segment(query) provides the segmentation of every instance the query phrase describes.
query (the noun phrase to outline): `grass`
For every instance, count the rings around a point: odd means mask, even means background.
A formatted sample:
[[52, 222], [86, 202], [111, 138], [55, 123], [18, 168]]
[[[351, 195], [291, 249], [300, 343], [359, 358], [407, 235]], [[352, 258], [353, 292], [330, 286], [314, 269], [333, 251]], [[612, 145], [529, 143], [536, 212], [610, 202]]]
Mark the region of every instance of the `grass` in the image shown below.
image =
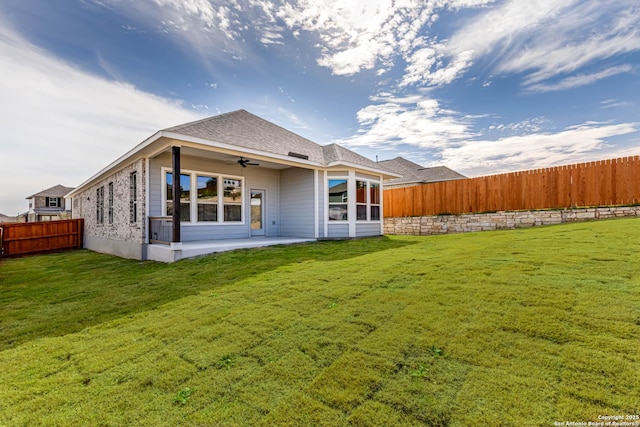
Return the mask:
[[626, 219], [507, 231], [427, 237], [398, 236], [239, 251], [182, 261], [171, 265], [125, 260], [84, 251], [1, 261], [0, 266], [0, 425], [143, 425], [298, 426], [302, 425], [361, 426], [545, 426], [567, 421], [597, 421], [598, 415], [633, 415], [640, 409], [640, 219]]

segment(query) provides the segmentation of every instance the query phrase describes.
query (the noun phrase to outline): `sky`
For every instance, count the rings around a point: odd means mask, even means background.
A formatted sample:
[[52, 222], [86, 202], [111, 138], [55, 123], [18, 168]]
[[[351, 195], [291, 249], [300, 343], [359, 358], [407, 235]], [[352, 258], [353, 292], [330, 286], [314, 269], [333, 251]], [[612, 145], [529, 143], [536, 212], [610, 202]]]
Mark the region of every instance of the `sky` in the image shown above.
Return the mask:
[[53, 185], [77, 186], [155, 132], [185, 122], [243, 108], [322, 145], [336, 142], [375, 161], [401, 156], [426, 167], [444, 165], [470, 177], [636, 155], [640, 154], [640, 3], [626, 0], [35, 0], [1, 0], [0, 11], [0, 213], [13, 216], [28, 209], [27, 197]]

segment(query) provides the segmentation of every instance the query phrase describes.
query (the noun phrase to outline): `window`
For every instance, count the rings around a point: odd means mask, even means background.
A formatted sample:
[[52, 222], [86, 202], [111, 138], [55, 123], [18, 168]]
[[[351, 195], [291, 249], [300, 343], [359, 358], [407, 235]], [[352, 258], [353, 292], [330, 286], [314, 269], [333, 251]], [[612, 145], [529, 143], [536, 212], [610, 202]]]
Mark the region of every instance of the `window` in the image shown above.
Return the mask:
[[224, 194], [223, 197], [224, 221], [227, 222], [238, 222], [242, 221], [242, 183], [240, 179], [224, 178], [223, 179]]
[[[186, 174], [181, 174], [179, 182], [180, 194], [179, 208], [180, 216], [180, 221], [187, 222], [191, 221], [191, 176]], [[173, 176], [172, 172], [166, 172], [166, 216], [172, 216], [174, 208], [173, 193]]]
[[114, 197], [114, 187], [113, 182], [112, 182], [108, 184], [108, 210], [107, 208], [108, 214], [108, 222], [109, 224], [113, 224], [113, 217], [114, 209], [113, 211]]
[[47, 197], [46, 203], [46, 207], [60, 207], [60, 199], [57, 197]]
[[104, 224], [104, 186], [97, 188], [96, 193], [96, 221], [98, 225]]
[[[195, 223], [212, 222], [219, 223], [242, 222], [244, 209], [243, 186], [242, 178], [186, 171], [182, 170], [180, 181], [181, 192], [180, 209], [181, 221]], [[165, 180], [164, 195], [166, 202], [166, 215], [170, 216], [173, 211], [173, 173], [166, 168], [164, 174]]]
[[358, 180], [356, 183], [356, 220], [367, 220], [367, 182]]
[[380, 195], [380, 184], [375, 182], [370, 182], [370, 190], [369, 192], [370, 196], [369, 200], [370, 206], [370, 221], [380, 221], [380, 202], [381, 204]]
[[[380, 183], [366, 179], [358, 179], [355, 183], [356, 195], [355, 193], [356, 221], [380, 221]], [[338, 202], [340, 197], [346, 199], [346, 193], [341, 193], [343, 182], [346, 188], [346, 180], [339, 180], [340, 182], [337, 187], [330, 179], [330, 188], [329, 192], [330, 196], [330, 212], [336, 212], [335, 208], [332, 204], [333, 201]], [[336, 185], [338, 180], [335, 181]], [[346, 210], [346, 204], [344, 209]]]
[[328, 183], [329, 203], [329, 221], [346, 221], [348, 218], [347, 210], [348, 212], [348, 196], [347, 179], [330, 179]]
[[129, 204], [130, 210], [130, 223], [132, 224], [137, 223], [137, 172], [130, 173], [129, 191], [130, 189], [130, 200]]
[[198, 175], [196, 179], [197, 187], [197, 218], [198, 222], [217, 221], [218, 196], [218, 181], [217, 177], [203, 176]]

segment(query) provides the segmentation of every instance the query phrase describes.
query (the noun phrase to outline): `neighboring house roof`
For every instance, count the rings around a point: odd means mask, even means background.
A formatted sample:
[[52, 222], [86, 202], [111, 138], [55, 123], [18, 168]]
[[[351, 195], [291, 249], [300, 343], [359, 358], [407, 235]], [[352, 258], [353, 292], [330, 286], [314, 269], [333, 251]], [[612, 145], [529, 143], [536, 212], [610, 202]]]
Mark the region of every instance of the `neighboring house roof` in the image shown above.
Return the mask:
[[14, 216], [10, 216], [3, 214], [0, 213], [0, 223], [18, 222], [18, 217]]
[[418, 183], [426, 183], [462, 179], [467, 177], [445, 166], [430, 167], [426, 168], [420, 165], [400, 157], [395, 158], [378, 162], [388, 169], [402, 176], [401, 178], [395, 178], [384, 181], [386, 185], [396, 185]]
[[258, 156], [276, 163], [315, 168], [341, 166], [352, 167], [381, 174], [386, 178], [397, 176], [395, 172], [380, 164], [336, 144], [323, 146], [283, 128], [244, 110], [231, 112], [179, 125], [164, 129], [151, 136], [66, 195], [72, 197], [83, 188], [116, 168], [124, 162], [158, 151], [157, 141], [161, 140], [170, 147], [172, 140], [195, 144], [205, 149], [211, 148], [230, 153], [234, 152], [252, 158]]
[[60, 206], [62, 207], [52, 208], [53, 207], [45, 208], [34, 208], [33, 211], [35, 214], [42, 215], [56, 215], [60, 214], [65, 211], [65, 206]]
[[36, 197], [63, 197], [74, 189], [73, 187], [67, 187], [60, 185], [56, 185], [56, 186], [49, 188], [38, 193], [31, 195], [25, 199], [30, 199]]

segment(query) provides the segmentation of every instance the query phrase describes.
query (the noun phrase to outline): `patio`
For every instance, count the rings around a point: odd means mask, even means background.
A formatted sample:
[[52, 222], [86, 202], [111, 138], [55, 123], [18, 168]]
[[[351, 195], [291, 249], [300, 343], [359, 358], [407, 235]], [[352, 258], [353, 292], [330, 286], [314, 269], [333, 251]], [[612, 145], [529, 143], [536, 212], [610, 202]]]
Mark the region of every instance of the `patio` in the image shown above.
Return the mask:
[[183, 242], [167, 244], [151, 244], [147, 246], [147, 259], [150, 260], [169, 263], [183, 259], [195, 257], [215, 253], [241, 249], [309, 242], [316, 241], [316, 239], [281, 237], [251, 237], [253, 238]]

